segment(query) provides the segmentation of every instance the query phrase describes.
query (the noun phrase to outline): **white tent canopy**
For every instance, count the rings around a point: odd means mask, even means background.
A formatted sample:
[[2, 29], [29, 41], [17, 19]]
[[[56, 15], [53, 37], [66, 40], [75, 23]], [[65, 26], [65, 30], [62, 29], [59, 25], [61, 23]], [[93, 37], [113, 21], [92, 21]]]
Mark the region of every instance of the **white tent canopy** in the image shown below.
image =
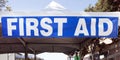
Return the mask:
[[[16, 38], [10, 38], [2, 37], [2, 27], [0, 23], [0, 53], [12, 53], [25, 52], [27, 50], [28, 53], [32, 53], [37, 52], [35, 53], [50, 52], [62, 52], [68, 54], [69, 54], [75, 51], [80, 49], [80, 45], [84, 42], [83, 41], [91, 40], [88, 38], [22, 38], [24, 37]], [[116, 12], [96, 12], [98, 13], [94, 12], [88, 12], [72, 13], [64, 12], [60, 13], [56, 13], [52, 12], [54, 13], [42, 12], [0, 12], [1, 13], [0, 15], [0, 19], [1, 21], [1, 17], [6, 16], [115, 16], [120, 17], [120, 14], [120, 13]], [[120, 18], [119, 19], [119, 27], [120, 25]], [[24, 48], [27, 47], [27, 49]]]

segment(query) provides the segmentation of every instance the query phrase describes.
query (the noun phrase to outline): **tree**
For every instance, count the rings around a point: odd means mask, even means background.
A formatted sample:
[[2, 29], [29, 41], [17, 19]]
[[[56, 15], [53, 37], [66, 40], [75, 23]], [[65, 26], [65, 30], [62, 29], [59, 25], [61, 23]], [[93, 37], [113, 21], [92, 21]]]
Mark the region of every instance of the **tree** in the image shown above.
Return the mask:
[[5, 11], [11, 11], [11, 7], [10, 7], [5, 4], [9, 1], [5, 0], [0, 0], [0, 11], [4, 10], [2, 9], [5, 8]]
[[[89, 5], [88, 8], [85, 9], [86, 12], [111, 12], [120, 11], [120, 0], [98, 0], [98, 2], [94, 5], [96, 6], [93, 6]], [[100, 45], [99, 44], [98, 47], [100, 47], [100, 49], [98, 49], [100, 53], [102, 53], [104, 52], [101, 50], [106, 49], [104, 44]], [[119, 28], [119, 33], [118, 34], [120, 38], [120, 28], [119, 26]], [[105, 54], [107, 54], [107, 52], [103, 53]], [[117, 39], [118, 41], [119, 39], [119, 38]], [[95, 49], [97, 47], [93, 48]], [[94, 45], [96, 46], [97, 46], [97, 45]], [[95, 43], [96, 43], [96, 42], [95, 41]]]
[[107, 12], [120, 11], [120, 1], [118, 0], [98, 0], [98, 2], [94, 5], [96, 6], [90, 6], [84, 10], [87, 12]]
[[2, 11], [2, 8], [5, 7], [6, 3], [6, 1], [4, 0], [0, 0], [0, 11]]

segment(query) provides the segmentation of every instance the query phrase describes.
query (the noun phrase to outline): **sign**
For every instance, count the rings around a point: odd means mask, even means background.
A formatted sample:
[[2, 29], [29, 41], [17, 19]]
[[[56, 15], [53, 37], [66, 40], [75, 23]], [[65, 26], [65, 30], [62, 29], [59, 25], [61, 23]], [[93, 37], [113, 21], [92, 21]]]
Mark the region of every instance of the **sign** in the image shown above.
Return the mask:
[[3, 33], [1, 34], [5, 37], [42, 37], [40, 38], [45, 37], [117, 37], [118, 33], [118, 17], [110, 17], [106, 16], [108, 17], [102, 16], [103, 17], [97, 16], [17, 16], [9, 17], [5, 16], [7, 17], [2, 17], [2, 31]]

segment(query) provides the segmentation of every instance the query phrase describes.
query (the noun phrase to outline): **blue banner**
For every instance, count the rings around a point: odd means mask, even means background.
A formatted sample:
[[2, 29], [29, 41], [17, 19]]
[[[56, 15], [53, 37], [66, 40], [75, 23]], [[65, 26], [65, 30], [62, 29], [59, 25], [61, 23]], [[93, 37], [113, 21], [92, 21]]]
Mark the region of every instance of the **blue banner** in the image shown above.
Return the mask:
[[2, 35], [5, 37], [38, 37], [42, 38], [47, 37], [66, 37], [64, 38], [71, 37], [117, 37], [118, 35], [118, 17], [106, 17], [90, 16], [17, 16], [15, 17], [2, 17]]

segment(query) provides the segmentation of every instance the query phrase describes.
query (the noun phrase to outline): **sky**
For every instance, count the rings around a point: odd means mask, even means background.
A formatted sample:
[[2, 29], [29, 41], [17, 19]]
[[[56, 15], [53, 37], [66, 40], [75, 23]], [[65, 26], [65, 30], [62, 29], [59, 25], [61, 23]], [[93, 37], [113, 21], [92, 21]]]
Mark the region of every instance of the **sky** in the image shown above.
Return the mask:
[[86, 10], [84, 9], [87, 8], [90, 4], [93, 5], [98, 1], [96, 0], [8, 0], [8, 1], [7, 5], [11, 6], [12, 10], [15, 11], [30, 11], [35, 12], [33, 11], [37, 12], [35, 11], [40, 11], [46, 7], [51, 1], [54, 1], [60, 4], [69, 10], [72, 11], [77, 12]]
[[[7, 5], [11, 7], [12, 9], [12, 11], [20, 11], [20, 12], [24, 11], [25, 13], [25, 11], [29, 12], [27, 11], [32, 12], [39, 12], [45, 8], [51, 1], [54, 1], [65, 7], [66, 9], [70, 11], [77, 12], [84, 11], [86, 7], [87, 8], [90, 4], [92, 5], [96, 5], [94, 4], [98, 1], [96, 0], [8, 0], [8, 1]], [[65, 54], [59, 53], [45, 53], [37, 55], [39, 57], [44, 59], [45, 60], [67, 60], [68, 55], [67, 57]]]

